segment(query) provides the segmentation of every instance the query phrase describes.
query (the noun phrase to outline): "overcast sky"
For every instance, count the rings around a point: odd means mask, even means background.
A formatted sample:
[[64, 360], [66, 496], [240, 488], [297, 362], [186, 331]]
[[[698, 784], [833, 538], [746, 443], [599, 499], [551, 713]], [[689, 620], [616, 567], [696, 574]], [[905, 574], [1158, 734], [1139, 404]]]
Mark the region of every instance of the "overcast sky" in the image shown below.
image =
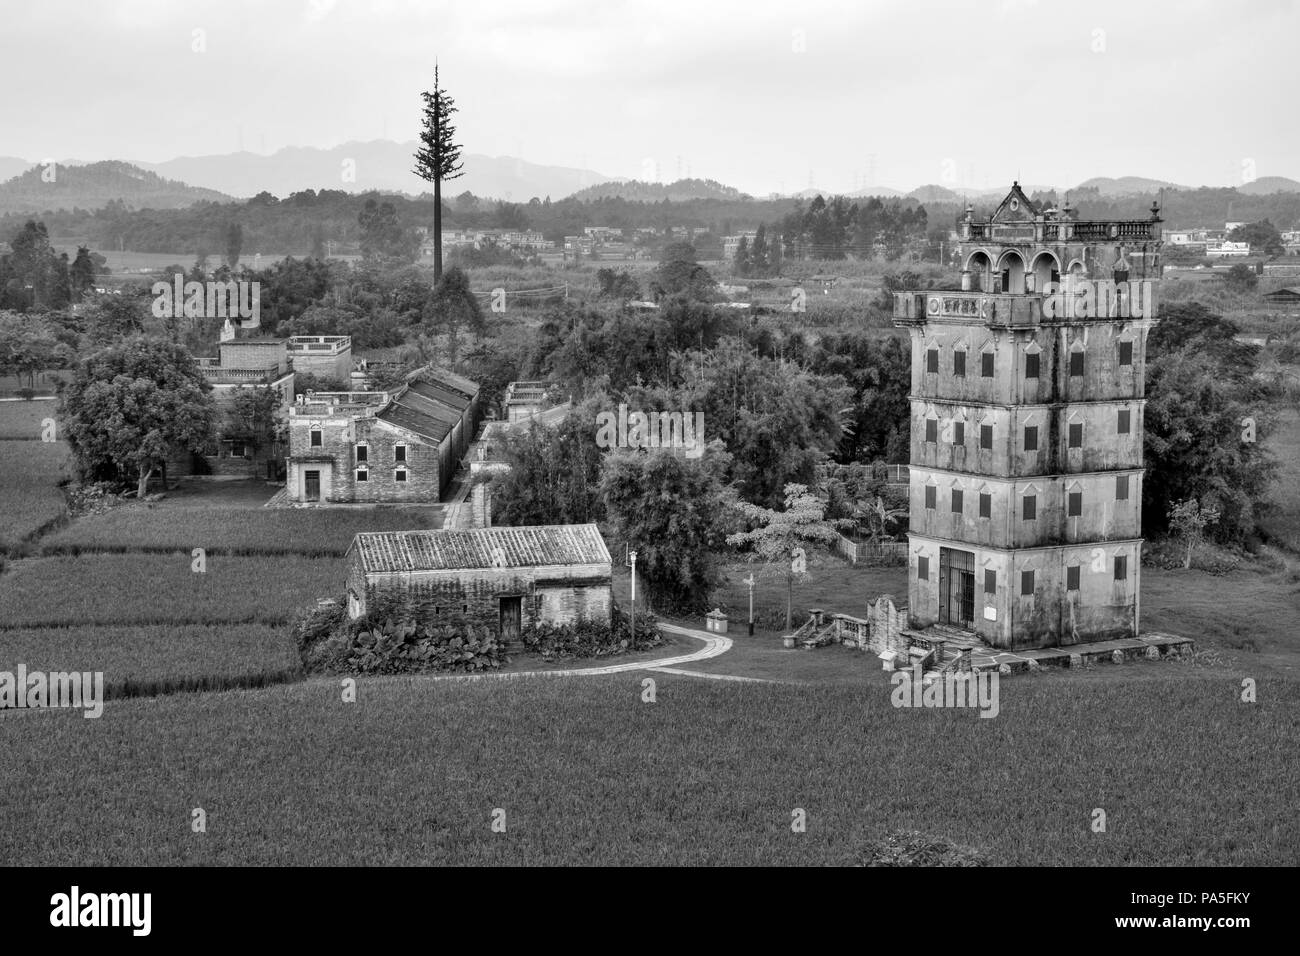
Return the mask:
[[687, 171], [759, 194], [807, 187], [846, 191], [869, 185], [1002, 186], [1009, 180], [1070, 186], [1093, 176], [1142, 175], [1193, 185], [1238, 185], [1246, 175], [1300, 177], [1300, 126], [1295, 121], [1300, 5], [1296, 0], [1105, 0], [984, 0], [925, 2], [505, 0], [404, 3], [400, 0], [0, 0], [0, 154], [25, 158], [166, 160], [176, 156], [336, 145], [352, 140], [413, 139], [419, 131], [420, 99], [437, 57], [445, 86], [458, 102], [460, 139], [467, 152], [517, 156], [533, 162], [589, 168], [611, 176], [670, 180]]

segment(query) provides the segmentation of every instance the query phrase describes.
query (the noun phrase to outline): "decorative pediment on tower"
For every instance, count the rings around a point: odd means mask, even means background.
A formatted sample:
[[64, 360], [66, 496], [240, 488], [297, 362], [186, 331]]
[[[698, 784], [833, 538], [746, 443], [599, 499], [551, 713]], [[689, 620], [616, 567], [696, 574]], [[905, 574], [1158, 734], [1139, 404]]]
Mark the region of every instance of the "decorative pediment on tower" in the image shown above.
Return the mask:
[[1009, 192], [992, 216], [991, 221], [995, 223], [1004, 222], [1022, 222], [1034, 220], [1039, 214], [1039, 210], [1023, 191], [1016, 181]]

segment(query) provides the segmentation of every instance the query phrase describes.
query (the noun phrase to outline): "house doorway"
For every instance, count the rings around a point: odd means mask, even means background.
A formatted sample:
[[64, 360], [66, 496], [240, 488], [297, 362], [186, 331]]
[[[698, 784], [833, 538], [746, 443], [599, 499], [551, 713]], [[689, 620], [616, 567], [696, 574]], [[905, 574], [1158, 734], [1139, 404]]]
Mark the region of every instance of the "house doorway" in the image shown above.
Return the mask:
[[305, 470], [303, 479], [304, 485], [304, 501], [317, 502], [320, 500], [320, 470]]
[[966, 629], [974, 629], [974, 553], [941, 547], [940, 554], [939, 622]]
[[518, 596], [500, 598], [499, 623], [499, 633], [502, 643], [507, 645], [518, 642], [521, 638], [522, 620], [522, 598]]

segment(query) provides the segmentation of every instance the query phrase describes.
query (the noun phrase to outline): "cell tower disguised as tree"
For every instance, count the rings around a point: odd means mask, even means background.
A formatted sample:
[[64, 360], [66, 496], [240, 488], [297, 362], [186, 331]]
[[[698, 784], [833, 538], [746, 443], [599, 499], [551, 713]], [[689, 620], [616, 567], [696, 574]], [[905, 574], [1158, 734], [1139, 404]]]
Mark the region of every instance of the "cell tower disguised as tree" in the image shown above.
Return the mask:
[[421, 93], [424, 102], [423, 127], [420, 138], [421, 147], [415, 154], [416, 165], [414, 172], [423, 179], [434, 184], [434, 260], [435, 282], [442, 278], [442, 216], [441, 185], [443, 181], [461, 177], [460, 146], [454, 142], [455, 128], [451, 122], [452, 114], [457, 112], [454, 101], [440, 86], [436, 64], [434, 90]]

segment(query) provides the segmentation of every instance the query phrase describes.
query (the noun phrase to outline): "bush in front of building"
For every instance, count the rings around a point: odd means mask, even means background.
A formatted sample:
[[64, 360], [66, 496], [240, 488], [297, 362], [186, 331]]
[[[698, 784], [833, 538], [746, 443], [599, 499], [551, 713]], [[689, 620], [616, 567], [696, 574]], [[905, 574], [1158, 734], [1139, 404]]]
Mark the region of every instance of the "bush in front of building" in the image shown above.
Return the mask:
[[525, 627], [521, 635], [526, 651], [548, 660], [563, 658], [597, 658], [653, 648], [665, 644], [665, 638], [656, 625], [656, 618], [648, 612], [638, 613], [634, 636], [628, 615], [615, 606], [609, 621], [580, 619], [570, 624], [553, 624], [545, 622]]
[[508, 662], [503, 645], [488, 630], [455, 620], [437, 624], [388, 618], [382, 621], [349, 620], [342, 604], [333, 602], [307, 612], [295, 623], [294, 636], [305, 671], [319, 673], [388, 674], [445, 671], [477, 672], [497, 668]]

